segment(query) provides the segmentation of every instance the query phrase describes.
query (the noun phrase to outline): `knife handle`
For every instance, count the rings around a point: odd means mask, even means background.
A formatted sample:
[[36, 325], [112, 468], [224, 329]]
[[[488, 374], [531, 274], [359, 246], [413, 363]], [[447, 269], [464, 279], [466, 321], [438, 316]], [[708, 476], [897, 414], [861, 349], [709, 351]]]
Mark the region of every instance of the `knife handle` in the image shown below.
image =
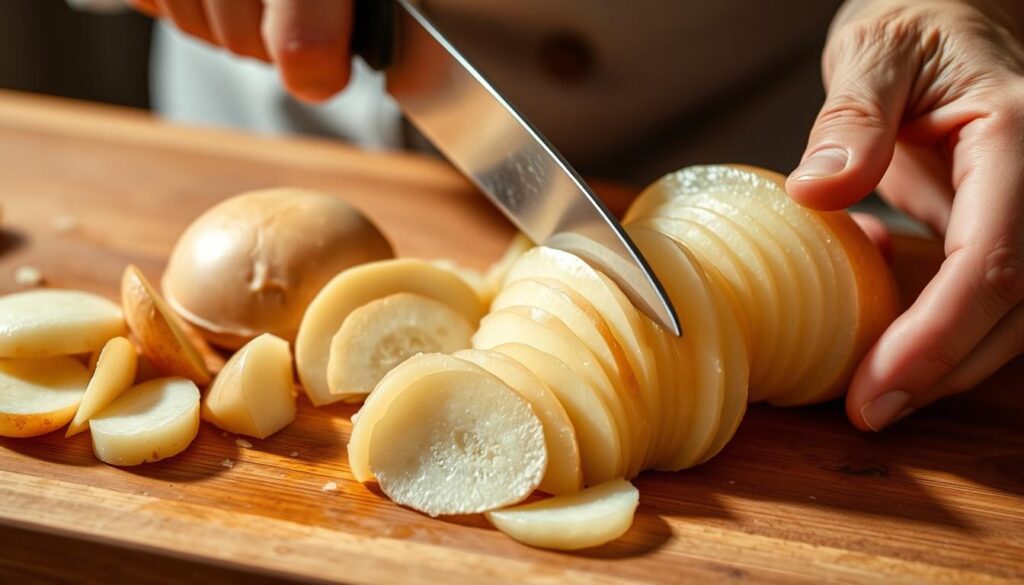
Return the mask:
[[382, 71], [390, 65], [394, 58], [396, 25], [394, 0], [355, 0], [352, 34], [350, 47], [353, 54], [360, 56], [373, 70]]

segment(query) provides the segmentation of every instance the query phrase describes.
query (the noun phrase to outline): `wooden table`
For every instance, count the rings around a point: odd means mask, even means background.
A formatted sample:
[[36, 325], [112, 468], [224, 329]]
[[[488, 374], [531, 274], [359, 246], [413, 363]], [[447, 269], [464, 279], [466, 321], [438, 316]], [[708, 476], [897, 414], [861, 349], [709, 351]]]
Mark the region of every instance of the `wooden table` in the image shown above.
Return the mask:
[[[0, 582], [76, 577], [90, 583], [124, 580], [155, 582], [262, 582], [282, 578], [366, 583], [595, 582], [900, 582], [909, 583], [1022, 582], [1024, 574], [1024, 363], [1017, 361], [970, 395], [949, 399], [880, 434], [857, 433], [845, 420], [839, 404], [784, 410], [754, 405], [725, 452], [699, 468], [677, 474], [645, 473], [637, 480], [642, 500], [634, 527], [623, 539], [596, 550], [565, 554], [529, 549], [492, 530], [479, 516], [433, 520], [398, 506], [351, 479], [344, 454], [352, 407], [312, 408], [302, 399], [297, 422], [276, 436], [246, 447], [206, 424], [191, 449], [173, 459], [123, 470], [107, 466], [93, 458], [87, 433], [66, 441], [60, 432], [31, 440], [0, 439]], [[277, 185], [310, 187], [339, 194], [378, 221], [403, 254], [452, 257], [481, 267], [499, 254], [511, 229], [444, 163], [411, 155], [361, 152], [328, 142], [260, 138], [227, 132], [170, 127], [139, 113], [0, 92], [0, 197], [5, 213], [0, 240], [0, 293], [17, 290], [12, 274], [22, 264], [40, 268], [49, 285], [87, 289], [114, 297], [121, 269], [130, 261], [157, 277], [175, 239], [190, 220], [218, 199], [249, 189]], [[321, 491], [332, 480], [338, 491]]]

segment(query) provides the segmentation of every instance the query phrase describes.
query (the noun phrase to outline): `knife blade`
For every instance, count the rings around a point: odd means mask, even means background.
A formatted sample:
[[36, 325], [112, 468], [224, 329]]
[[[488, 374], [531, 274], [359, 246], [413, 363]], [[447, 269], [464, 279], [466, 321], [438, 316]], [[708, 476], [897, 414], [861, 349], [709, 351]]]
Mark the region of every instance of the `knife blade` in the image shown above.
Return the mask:
[[537, 243], [574, 253], [614, 280], [637, 308], [668, 331], [682, 335], [676, 311], [653, 271], [616, 219], [556, 149], [516, 109], [433, 24], [425, 13], [408, 0], [357, 0], [352, 50], [374, 68], [385, 70], [387, 91], [398, 103], [404, 114], [433, 145], [495, 204], [527, 236]]

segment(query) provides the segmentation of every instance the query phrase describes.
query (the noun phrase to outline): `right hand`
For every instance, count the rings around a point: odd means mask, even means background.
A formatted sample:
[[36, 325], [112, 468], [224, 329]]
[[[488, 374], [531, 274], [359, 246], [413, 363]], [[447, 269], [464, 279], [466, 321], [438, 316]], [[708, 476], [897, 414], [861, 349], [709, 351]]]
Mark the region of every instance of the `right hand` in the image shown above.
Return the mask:
[[224, 48], [239, 56], [249, 57], [272, 63], [278, 67], [285, 86], [295, 97], [310, 102], [321, 102], [341, 91], [348, 83], [351, 72], [350, 41], [354, 0], [128, 0], [132, 6], [144, 13], [170, 21], [184, 33]]

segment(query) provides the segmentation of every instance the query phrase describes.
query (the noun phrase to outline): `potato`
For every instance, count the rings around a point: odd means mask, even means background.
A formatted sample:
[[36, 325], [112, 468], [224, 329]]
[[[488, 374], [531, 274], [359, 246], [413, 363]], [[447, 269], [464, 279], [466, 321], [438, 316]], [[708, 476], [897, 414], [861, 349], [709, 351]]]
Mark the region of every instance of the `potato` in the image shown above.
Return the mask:
[[292, 360], [287, 341], [269, 334], [263, 334], [252, 340], [230, 358], [210, 385], [201, 410], [202, 418], [225, 431], [264, 439], [293, 422], [296, 416], [295, 389], [292, 373]]
[[630, 440], [633, 445], [647, 445], [650, 428], [644, 408], [645, 399], [637, 378], [624, 351], [598, 310], [591, 303], [562, 282], [553, 279], [535, 278], [526, 278], [509, 283], [495, 299], [491, 307], [492, 312], [511, 306], [529, 306], [541, 309], [551, 314], [572, 331], [592, 353], [615, 386], [625, 411], [632, 436]]
[[601, 315], [622, 348], [642, 388], [649, 388], [656, 379], [652, 352], [643, 334], [642, 316], [632, 305], [616, 284], [574, 254], [551, 248], [537, 247], [526, 252], [511, 267], [506, 278], [506, 284], [525, 278], [546, 278], [561, 282], [596, 307], [600, 307]]
[[384, 375], [404, 360], [416, 354], [437, 352], [450, 353], [469, 347], [473, 328], [461, 314], [446, 304], [421, 295], [409, 293], [396, 293], [370, 302], [352, 311], [345, 319], [331, 342], [327, 371], [330, 392], [336, 395], [355, 396], [369, 394]]
[[583, 486], [579, 447], [575, 430], [564, 408], [545, 383], [524, 366], [506, 355], [492, 351], [480, 350], [464, 350], [456, 352], [453, 356], [476, 364], [495, 376], [526, 399], [542, 424], [548, 457], [548, 467], [543, 479], [537, 489], [555, 495], [578, 492]]
[[549, 313], [536, 307], [516, 306], [503, 309], [489, 314], [481, 322], [480, 327], [473, 337], [473, 347], [477, 349], [492, 349], [507, 343], [518, 343], [529, 345], [558, 359], [583, 378], [592, 389], [599, 394], [615, 418], [622, 447], [624, 469], [619, 471], [622, 476], [638, 466], [638, 451], [641, 446], [635, 444], [632, 422], [615, 387], [594, 356], [571, 330]]
[[102, 347], [107, 340], [126, 333], [125, 323], [121, 308], [109, 300], [87, 292], [64, 290], [35, 290], [0, 296], [0, 358], [30, 358], [89, 353]]
[[96, 359], [95, 365], [91, 368], [92, 376], [75, 416], [68, 428], [65, 436], [70, 437], [87, 429], [91, 418], [133, 385], [137, 370], [137, 355], [133, 343], [124, 337], [117, 337], [108, 341]]
[[33, 437], [54, 431], [70, 421], [78, 408], [89, 381], [89, 375], [85, 366], [77, 359], [67, 356], [26, 359], [0, 359], [0, 436], [13, 437]]
[[460, 313], [474, 327], [485, 310], [476, 293], [458, 277], [425, 261], [412, 259], [397, 259], [370, 263], [348, 269], [335, 277], [317, 294], [304, 315], [296, 341], [296, 363], [300, 381], [311, 402], [318, 406], [345, 399], [362, 400], [365, 394], [333, 394], [329, 388], [327, 370], [332, 340], [346, 319], [353, 311], [370, 302], [397, 293], [406, 292], [420, 295], [448, 305]]
[[[718, 266], [742, 306], [741, 327], [746, 326], [751, 365], [750, 399], [782, 404], [804, 404], [833, 398], [844, 390], [856, 364], [896, 314], [897, 304], [894, 281], [876, 248], [845, 212], [818, 212], [797, 206], [784, 192], [782, 175], [748, 167], [691, 167], [665, 176], [646, 190], [627, 213], [628, 221], [640, 221], [673, 237], [691, 249], [703, 264]], [[710, 209], [730, 221], [706, 221]], [[725, 254], [713, 245], [714, 237], [732, 251]], [[798, 307], [797, 316], [783, 313]], [[774, 350], [771, 344], [778, 339], [784, 340]], [[780, 357], [789, 351], [792, 355], [789, 360]], [[792, 342], [792, 351], [781, 348]]]
[[481, 513], [523, 501], [540, 483], [548, 463], [542, 424], [525, 399], [493, 375], [482, 371], [445, 371], [425, 376], [404, 387], [374, 426], [370, 444], [369, 463], [382, 491], [396, 502], [432, 516]]
[[655, 271], [662, 275], [662, 283], [674, 304], [689, 307], [680, 313], [681, 324], [686, 332], [683, 338], [676, 338], [674, 342], [683, 346], [679, 351], [689, 351], [692, 356], [692, 387], [678, 386], [669, 390], [680, 394], [691, 393], [694, 400], [690, 414], [680, 407], [671, 429], [677, 429], [668, 445], [668, 450], [654, 463], [658, 470], [677, 470], [695, 465], [711, 445], [721, 424], [725, 394], [725, 377], [727, 367], [745, 368], [746, 364], [728, 364], [723, 359], [723, 331], [718, 319], [716, 303], [720, 302], [696, 260], [668, 236], [636, 226], [628, 226], [629, 233]]
[[175, 246], [162, 280], [162, 289], [170, 306], [214, 344], [235, 350], [261, 333], [267, 332], [290, 342], [294, 341], [303, 313], [318, 291], [335, 275], [350, 266], [393, 257], [391, 246], [372, 222], [338, 197], [313, 191], [290, 188], [277, 188], [249, 192], [228, 199], [209, 209], [188, 227]]
[[197, 435], [199, 426], [200, 394], [194, 382], [184, 378], [171, 377], [152, 380], [131, 388], [89, 421], [94, 452], [99, 459], [111, 465], [128, 466], [165, 459], [183, 451]]
[[587, 489], [578, 493], [550, 498], [545, 500], [486, 513], [488, 520], [502, 532], [520, 542], [534, 547], [559, 550], [578, 550], [602, 545], [617, 539], [630, 529], [639, 501], [639, 492], [632, 484], [620, 478]]
[[372, 431], [389, 408], [394, 399], [409, 385], [421, 378], [435, 373], [447, 371], [465, 371], [479, 373], [486, 373], [479, 366], [445, 354], [431, 353], [414, 356], [386, 374], [368, 397], [364, 405], [352, 419], [353, 425], [347, 446], [348, 462], [351, 472], [356, 480], [364, 483], [374, 478], [369, 463], [369, 449]]
[[185, 377], [201, 385], [208, 384], [211, 376], [202, 356], [182, 329], [175, 316], [156, 292], [142, 273], [137, 267], [130, 265], [123, 272], [121, 287], [122, 302], [128, 326], [138, 342], [143, 355], [164, 375]]
[[582, 473], [585, 485], [595, 485], [621, 475], [624, 470], [624, 455], [616, 420], [608, 406], [594, 389], [585, 382], [583, 378], [564, 363], [545, 352], [521, 343], [508, 343], [495, 347], [493, 351], [510, 356], [540, 378], [557, 398], [569, 417], [578, 439]]

